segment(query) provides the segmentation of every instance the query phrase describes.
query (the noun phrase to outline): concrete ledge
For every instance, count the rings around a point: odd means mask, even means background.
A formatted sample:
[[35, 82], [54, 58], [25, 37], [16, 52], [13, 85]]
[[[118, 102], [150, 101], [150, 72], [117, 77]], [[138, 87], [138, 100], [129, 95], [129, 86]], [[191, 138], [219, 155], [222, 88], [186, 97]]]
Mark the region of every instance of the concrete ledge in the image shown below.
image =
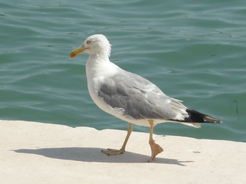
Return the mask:
[[238, 142], [211, 140], [200, 140], [186, 137], [164, 136], [159, 136], [155, 135], [156, 142], [164, 148], [164, 152], [158, 155], [156, 159], [151, 163], [147, 162], [150, 155], [150, 149], [148, 143], [148, 134], [133, 132], [127, 146], [127, 152], [121, 155], [115, 156], [108, 156], [102, 153], [100, 149], [111, 148], [120, 148], [127, 131], [109, 130], [105, 130], [99, 131], [93, 128], [83, 127], [73, 128], [66, 126], [33, 122], [17, 121], [0, 121], [0, 182], [6, 184], [42, 184], [40, 183], [51, 184], [85, 183], [92, 184], [104, 183], [111, 184], [129, 184], [133, 183], [150, 184], [150, 183], [161, 184], [165, 183], [172, 184], [182, 183], [183, 184], [201, 184], [236, 183], [241, 184], [246, 182], [246, 176], [245, 172], [246, 164], [246, 144]]

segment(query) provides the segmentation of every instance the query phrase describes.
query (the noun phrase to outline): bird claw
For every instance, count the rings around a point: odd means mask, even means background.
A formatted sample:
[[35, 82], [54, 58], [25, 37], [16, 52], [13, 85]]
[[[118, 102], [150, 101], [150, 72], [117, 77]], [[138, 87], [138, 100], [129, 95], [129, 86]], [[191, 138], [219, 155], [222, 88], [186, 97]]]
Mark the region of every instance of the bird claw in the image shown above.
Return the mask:
[[163, 150], [163, 148], [157, 144], [153, 142], [154, 143], [150, 144], [151, 149], [152, 153], [152, 154], [149, 160], [147, 161], [150, 162], [155, 158], [157, 154], [161, 153]]
[[106, 150], [101, 150], [102, 152], [110, 156], [115, 155], [123, 154], [125, 151], [126, 150], [120, 149], [121, 150], [113, 149], [109, 149], [109, 148]]

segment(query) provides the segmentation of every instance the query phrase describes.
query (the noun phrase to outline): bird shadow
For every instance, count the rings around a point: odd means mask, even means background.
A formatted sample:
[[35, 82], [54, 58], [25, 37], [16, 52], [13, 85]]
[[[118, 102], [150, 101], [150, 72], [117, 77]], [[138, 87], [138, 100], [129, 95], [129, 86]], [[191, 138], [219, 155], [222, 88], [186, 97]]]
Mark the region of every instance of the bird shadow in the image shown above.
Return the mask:
[[[101, 152], [102, 148], [84, 147], [63, 147], [61, 148], [52, 148], [30, 149], [23, 149], [13, 150], [17, 153], [34, 154], [56, 159], [69, 160], [77, 161], [92, 162], [118, 163], [145, 163], [149, 160], [149, 156], [131, 152], [126, 152], [123, 154], [115, 156], [109, 156]], [[156, 157], [151, 163], [173, 164], [176, 165], [182, 166], [186, 166], [184, 163], [194, 162], [192, 161], [180, 161], [176, 159], [162, 158], [160, 158]]]

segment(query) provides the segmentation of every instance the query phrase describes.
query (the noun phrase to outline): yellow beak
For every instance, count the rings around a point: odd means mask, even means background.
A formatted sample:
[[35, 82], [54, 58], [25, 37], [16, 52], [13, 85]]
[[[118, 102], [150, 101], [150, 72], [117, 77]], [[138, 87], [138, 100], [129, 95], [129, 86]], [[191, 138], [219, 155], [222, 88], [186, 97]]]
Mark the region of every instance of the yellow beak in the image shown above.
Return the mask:
[[80, 54], [82, 54], [87, 48], [80, 47], [76, 49], [71, 52], [69, 56], [71, 58], [73, 58]]

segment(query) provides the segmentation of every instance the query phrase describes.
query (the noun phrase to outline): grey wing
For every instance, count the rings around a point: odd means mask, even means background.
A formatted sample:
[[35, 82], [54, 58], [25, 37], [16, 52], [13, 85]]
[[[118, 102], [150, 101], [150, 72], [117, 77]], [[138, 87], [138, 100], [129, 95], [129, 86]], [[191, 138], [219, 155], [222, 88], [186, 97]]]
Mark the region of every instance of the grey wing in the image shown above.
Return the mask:
[[135, 119], [151, 119], [174, 120], [182, 120], [186, 114], [186, 107], [182, 105], [181, 101], [171, 98], [166, 95], [155, 85], [149, 81], [135, 74], [123, 70], [119, 73], [110, 78], [106, 78], [104, 82], [101, 85], [98, 91], [98, 95], [108, 104], [113, 108], [117, 109], [121, 109], [125, 115], [130, 116]]

